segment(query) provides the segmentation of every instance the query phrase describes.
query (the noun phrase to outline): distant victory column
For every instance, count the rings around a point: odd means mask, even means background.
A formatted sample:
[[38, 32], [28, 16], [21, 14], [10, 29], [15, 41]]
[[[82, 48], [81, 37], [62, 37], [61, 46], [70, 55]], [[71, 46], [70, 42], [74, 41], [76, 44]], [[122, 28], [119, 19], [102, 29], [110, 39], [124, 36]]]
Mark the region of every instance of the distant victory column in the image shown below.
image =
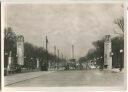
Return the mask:
[[72, 59], [69, 61], [75, 62], [74, 51], [74, 45], [72, 45]]
[[74, 45], [72, 45], [72, 59], [74, 59]]
[[111, 36], [110, 35], [106, 35], [104, 45], [104, 66], [108, 67], [106, 68], [110, 70], [111, 68], [112, 70], [112, 60], [111, 51], [112, 53], [111, 48]]
[[17, 61], [18, 65], [24, 65], [24, 38], [21, 34], [19, 37], [18, 35], [17, 42]]

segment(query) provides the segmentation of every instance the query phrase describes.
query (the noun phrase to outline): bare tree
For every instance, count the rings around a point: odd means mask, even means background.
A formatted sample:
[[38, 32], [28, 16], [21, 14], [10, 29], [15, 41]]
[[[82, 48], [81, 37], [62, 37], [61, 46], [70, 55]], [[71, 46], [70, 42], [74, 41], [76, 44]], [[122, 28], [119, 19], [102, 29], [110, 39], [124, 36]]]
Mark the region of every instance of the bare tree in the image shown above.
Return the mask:
[[114, 23], [118, 25], [118, 27], [122, 30], [120, 31], [124, 32], [124, 17], [120, 17], [122, 18], [118, 18], [114, 20]]

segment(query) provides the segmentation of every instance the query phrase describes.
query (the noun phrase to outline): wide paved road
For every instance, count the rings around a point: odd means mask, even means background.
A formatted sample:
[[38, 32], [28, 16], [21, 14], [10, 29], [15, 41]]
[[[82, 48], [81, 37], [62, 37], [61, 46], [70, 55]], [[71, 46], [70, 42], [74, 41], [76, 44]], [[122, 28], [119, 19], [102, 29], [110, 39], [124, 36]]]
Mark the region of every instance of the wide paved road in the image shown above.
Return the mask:
[[92, 70], [87, 70], [77, 71], [73, 70], [75, 71], [59, 71], [53, 72], [46, 74], [41, 74], [43, 75], [36, 78], [31, 79], [20, 82], [10, 85], [8, 86], [19, 87], [33, 87], [31, 86], [38, 87], [56, 87], [61, 86], [59, 87], [64, 87], [69, 86], [67, 87], [80, 86], [85, 86], [83, 87], [90, 86], [111, 86], [109, 87], [116, 86], [123, 86], [123, 73], [114, 73], [106, 71]]

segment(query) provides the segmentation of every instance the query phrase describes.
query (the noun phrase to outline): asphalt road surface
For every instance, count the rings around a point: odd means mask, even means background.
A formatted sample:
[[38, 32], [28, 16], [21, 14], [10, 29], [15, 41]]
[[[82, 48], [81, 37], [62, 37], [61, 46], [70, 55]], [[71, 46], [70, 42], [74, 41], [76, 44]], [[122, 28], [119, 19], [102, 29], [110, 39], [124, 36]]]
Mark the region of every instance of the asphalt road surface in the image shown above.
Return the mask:
[[123, 86], [124, 82], [124, 77], [123, 73], [114, 73], [106, 71], [94, 70], [84, 70], [80, 71], [73, 70], [69, 71], [57, 71], [46, 74], [43, 74], [43, 71], [42, 74], [42, 75], [36, 78], [30, 79], [23, 81], [10, 85], [8, 86], [13, 87], [72, 87], [76, 86], [80, 87], [81, 86], [85, 87], [92, 86], [100, 86], [98, 87], [105, 86], [112, 87]]

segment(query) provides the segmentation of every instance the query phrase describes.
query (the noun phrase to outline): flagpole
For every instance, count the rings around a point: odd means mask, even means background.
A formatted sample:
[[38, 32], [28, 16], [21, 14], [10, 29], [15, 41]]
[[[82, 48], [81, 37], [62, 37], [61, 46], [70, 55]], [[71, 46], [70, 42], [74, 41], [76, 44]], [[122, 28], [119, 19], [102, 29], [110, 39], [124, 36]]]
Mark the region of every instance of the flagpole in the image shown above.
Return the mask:
[[59, 48], [58, 50], [58, 58], [57, 65], [57, 69], [59, 69]]
[[49, 64], [48, 63], [48, 40], [46, 35], [46, 71], [48, 71]]
[[54, 65], [56, 65], [56, 46], [54, 44], [54, 54], [55, 56], [54, 61]]
[[74, 59], [74, 45], [72, 45], [72, 59]]

